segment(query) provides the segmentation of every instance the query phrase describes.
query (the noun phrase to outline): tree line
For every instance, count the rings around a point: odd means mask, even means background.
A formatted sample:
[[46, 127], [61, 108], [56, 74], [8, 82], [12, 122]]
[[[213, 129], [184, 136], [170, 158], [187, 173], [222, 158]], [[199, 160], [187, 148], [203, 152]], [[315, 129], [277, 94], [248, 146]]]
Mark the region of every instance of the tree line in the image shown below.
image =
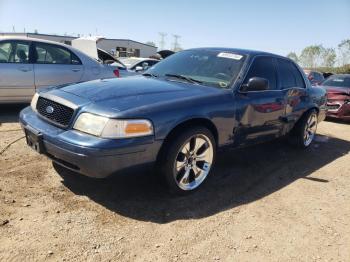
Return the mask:
[[290, 52], [287, 56], [305, 68], [312, 69], [323, 69], [321, 71], [325, 71], [337, 73], [350, 73], [350, 39], [345, 39], [335, 48], [327, 48], [322, 45], [313, 45], [305, 47], [298, 56], [295, 52]]

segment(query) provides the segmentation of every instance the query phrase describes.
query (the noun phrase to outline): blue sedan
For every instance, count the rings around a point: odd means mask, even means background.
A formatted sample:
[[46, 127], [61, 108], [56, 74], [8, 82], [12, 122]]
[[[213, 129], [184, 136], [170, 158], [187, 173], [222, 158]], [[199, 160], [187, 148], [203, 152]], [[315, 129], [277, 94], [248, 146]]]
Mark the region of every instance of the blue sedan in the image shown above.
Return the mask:
[[326, 106], [326, 93], [323, 89], [311, 86], [302, 70], [290, 59], [264, 52], [224, 48], [202, 48], [182, 51], [175, 54], [153, 66], [141, 76], [120, 79], [98, 80], [43, 90], [35, 95], [30, 106], [24, 109], [20, 115], [20, 121], [25, 132], [28, 145], [40, 153], [44, 154], [63, 167], [88, 176], [102, 178], [115, 173], [133, 172], [145, 167], [154, 167], [163, 178], [171, 192], [182, 194], [195, 190], [205, 181], [214, 166], [217, 149], [239, 147], [262, 142], [287, 135], [300, 148], [308, 148], [313, 141], [318, 123], [325, 118]]

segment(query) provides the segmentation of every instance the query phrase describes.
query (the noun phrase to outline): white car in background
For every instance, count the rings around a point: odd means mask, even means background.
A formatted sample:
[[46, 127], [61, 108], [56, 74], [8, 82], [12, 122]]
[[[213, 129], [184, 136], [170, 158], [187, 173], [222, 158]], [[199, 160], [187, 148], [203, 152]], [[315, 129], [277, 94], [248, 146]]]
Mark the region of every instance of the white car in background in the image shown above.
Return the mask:
[[147, 58], [131, 57], [127, 57], [125, 58], [119, 58], [119, 59], [127, 68], [130, 73], [138, 74], [143, 72], [154, 65], [159, 62], [159, 60], [151, 58]]
[[[12, 103], [29, 102], [37, 89], [58, 85], [80, 82], [98, 79], [120, 77], [120, 71], [127, 72], [125, 66], [111, 56], [108, 58], [98, 60], [73, 47], [55, 42], [31, 38], [21, 37], [23, 38], [0, 38], [0, 103]], [[103, 50], [96, 50], [97, 55], [103, 54]]]

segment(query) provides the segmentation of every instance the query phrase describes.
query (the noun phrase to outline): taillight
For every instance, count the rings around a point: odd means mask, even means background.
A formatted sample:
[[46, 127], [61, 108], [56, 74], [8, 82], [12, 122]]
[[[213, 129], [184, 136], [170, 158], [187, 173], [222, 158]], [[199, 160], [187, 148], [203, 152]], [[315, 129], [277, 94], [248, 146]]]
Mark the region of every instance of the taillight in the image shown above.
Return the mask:
[[113, 70], [114, 75], [118, 78], [120, 77], [120, 74], [118, 69], [114, 69], [116, 70]]

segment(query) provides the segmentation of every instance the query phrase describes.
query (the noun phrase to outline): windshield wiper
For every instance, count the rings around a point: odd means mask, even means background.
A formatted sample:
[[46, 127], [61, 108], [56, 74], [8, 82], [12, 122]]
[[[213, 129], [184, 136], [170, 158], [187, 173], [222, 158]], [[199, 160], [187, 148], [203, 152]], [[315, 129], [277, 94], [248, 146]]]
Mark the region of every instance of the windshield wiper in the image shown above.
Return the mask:
[[155, 78], [159, 76], [151, 73], [144, 73], [142, 74], [143, 76], [154, 77]]
[[165, 76], [170, 77], [174, 77], [179, 79], [186, 80], [188, 82], [196, 84], [200, 84], [204, 82], [201, 81], [196, 79], [193, 79], [193, 78], [178, 74], [165, 74]]

